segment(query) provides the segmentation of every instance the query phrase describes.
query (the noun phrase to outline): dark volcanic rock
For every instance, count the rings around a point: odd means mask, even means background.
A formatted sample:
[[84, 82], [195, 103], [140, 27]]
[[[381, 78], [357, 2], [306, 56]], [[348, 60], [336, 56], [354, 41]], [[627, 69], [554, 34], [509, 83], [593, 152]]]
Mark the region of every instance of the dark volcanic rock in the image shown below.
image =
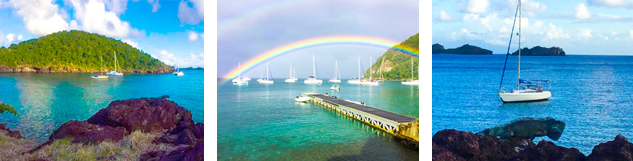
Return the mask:
[[515, 156], [522, 150], [528, 148], [533, 147], [534, 143], [526, 139], [515, 137], [509, 139], [505, 141], [503, 141], [493, 136], [487, 136], [477, 135], [473, 133], [459, 131], [452, 129], [438, 131], [433, 137], [432, 141], [433, 143], [433, 160], [505, 160]]
[[[530, 49], [526, 48], [521, 49], [521, 55], [524, 56], [565, 56], [565, 53], [562, 48], [557, 47], [545, 48], [540, 46], [536, 46]], [[513, 52], [512, 55], [518, 55], [518, 51], [520, 50]]]
[[617, 135], [613, 141], [609, 141], [605, 143], [601, 143], [593, 148], [592, 152], [587, 158], [587, 160], [592, 161], [618, 160], [626, 160], [630, 161], [633, 160], [633, 144], [628, 141], [625, 137], [621, 135]]
[[0, 123], [0, 130], [2, 130], [8, 133], [6, 134], [10, 137], [18, 139], [22, 139], [22, 137], [19, 131], [15, 131], [11, 130], [5, 126], [8, 124], [4, 123]]
[[166, 133], [164, 136], [160, 137], [157, 141], [159, 143], [163, 143], [177, 145], [183, 145], [181, 144], [189, 145], [193, 146], [197, 141], [198, 139], [202, 139], [204, 136], [203, 137], [204, 130], [203, 132], [204, 125], [199, 123], [195, 125], [183, 127], [178, 127], [170, 132]]
[[518, 156], [509, 160], [518, 161], [522, 161], [545, 160], [549, 160], [570, 161], [580, 161], [585, 160], [585, 155], [581, 153], [578, 149], [574, 148], [567, 148], [558, 146], [551, 142], [543, 140], [541, 140], [537, 145], [531, 148], [525, 149], [518, 154]]
[[443, 45], [437, 44], [433, 44], [432, 50], [432, 54], [458, 54], [477, 55], [491, 55], [492, 51], [475, 46], [467, 44], [464, 45], [460, 47], [452, 49], [444, 49]]
[[150, 132], [167, 130], [171, 130], [180, 126], [185, 127], [193, 124], [191, 113], [185, 109], [179, 106], [175, 103], [166, 99], [158, 99], [143, 98], [139, 99], [135, 99], [114, 101], [106, 108], [102, 109], [86, 121], [94, 124], [111, 126], [116, 127], [120, 126], [125, 128], [129, 131], [141, 130], [144, 132]]
[[119, 141], [128, 133], [125, 128], [121, 127], [102, 126], [88, 123], [88, 122], [72, 120], [63, 124], [56, 130], [53, 133], [49, 138], [49, 142], [58, 139], [62, 139], [68, 137], [73, 137], [73, 143], [99, 143], [106, 140]]

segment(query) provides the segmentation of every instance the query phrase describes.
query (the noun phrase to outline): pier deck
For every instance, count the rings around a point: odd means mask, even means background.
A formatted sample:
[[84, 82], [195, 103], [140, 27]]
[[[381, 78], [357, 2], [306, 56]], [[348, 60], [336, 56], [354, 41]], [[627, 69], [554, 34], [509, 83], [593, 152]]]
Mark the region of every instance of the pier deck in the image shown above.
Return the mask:
[[402, 140], [408, 146], [413, 146], [418, 147], [419, 138], [419, 120], [420, 119], [404, 115], [359, 104], [359, 103], [331, 97], [316, 93], [302, 93], [302, 96], [310, 97], [310, 101], [318, 104], [354, 119], [386, 132]]

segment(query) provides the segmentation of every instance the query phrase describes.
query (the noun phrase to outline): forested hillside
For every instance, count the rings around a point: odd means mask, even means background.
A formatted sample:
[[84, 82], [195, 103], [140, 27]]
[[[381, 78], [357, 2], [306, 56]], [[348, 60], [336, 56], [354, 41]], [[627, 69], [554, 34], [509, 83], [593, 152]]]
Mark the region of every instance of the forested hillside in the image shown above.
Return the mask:
[[116, 52], [117, 56], [118, 71], [126, 73], [165, 73], [173, 71], [173, 67], [167, 65], [157, 59], [153, 58], [148, 54], [125, 43], [115, 39], [100, 35], [86, 32], [72, 30], [74, 31], [62, 31], [12, 45], [8, 48], [4, 47], [0, 47], [0, 72], [99, 72], [103, 67], [103, 71], [114, 70], [114, 57], [113, 53]]
[[[376, 78], [381, 76], [381, 72], [383, 78], [389, 80], [394, 80], [411, 79], [411, 67], [412, 69], [411, 59], [413, 59], [413, 75], [414, 79], [418, 79], [418, 71], [419, 59], [416, 57], [392, 50], [387, 50], [383, 55], [378, 58], [374, 64], [372, 64], [370, 69], [367, 69], [364, 75], [365, 77], [369, 77], [369, 73], [373, 68], [374, 72], [372, 77]], [[410, 37], [398, 45], [403, 46], [407, 46], [415, 48], [416, 52], [419, 52], [419, 33]]]

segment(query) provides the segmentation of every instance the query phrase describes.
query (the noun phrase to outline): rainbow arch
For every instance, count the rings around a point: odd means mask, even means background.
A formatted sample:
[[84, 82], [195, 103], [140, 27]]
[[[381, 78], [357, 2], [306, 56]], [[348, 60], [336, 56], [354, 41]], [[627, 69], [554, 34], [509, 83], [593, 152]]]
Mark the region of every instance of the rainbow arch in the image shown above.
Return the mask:
[[221, 78], [225, 79], [219, 84], [221, 84], [238, 76], [238, 74], [247, 72], [260, 64], [276, 58], [299, 50], [321, 46], [338, 45], [356, 45], [383, 48], [398, 51], [405, 54], [416, 57], [419, 57], [419, 49], [405, 45], [401, 45], [397, 42], [383, 39], [369, 37], [347, 36], [335, 36], [331, 37], [322, 37], [304, 40], [286, 45], [264, 52], [242, 64], [241, 71], [237, 67], [233, 69]]

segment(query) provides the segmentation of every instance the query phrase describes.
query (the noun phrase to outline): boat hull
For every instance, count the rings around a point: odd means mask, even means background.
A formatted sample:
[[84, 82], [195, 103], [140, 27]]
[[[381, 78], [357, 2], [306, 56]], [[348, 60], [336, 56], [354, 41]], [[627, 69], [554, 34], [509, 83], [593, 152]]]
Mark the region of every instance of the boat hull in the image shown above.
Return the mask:
[[403, 82], [400, 84], [407, 85], [419, 85], [419, 81], [409, 81], [405, 82]]
[[275, 83], [271, 80], [262, 80], [258, 82], [261, 84], [273, 84]]
[[360, 80], [349, 80], [348, 83], [351, 84], [361, 84]]
[[327, 82], [339, 83], [342, 81], [338, 79], [331, 79]]
[[305, 80], [304, 83], [307, 84], [322, 84], [322, 80]]
[[521, 102], [525, 102], [540, 101], [549, 99], [551, 96], [551, 92], [549, 91], [543, 91], [543, 92], [523, 93], [498, 93], [501, 99], [504, 103]]
[[286, 79], [285, 82], [293, 83], [296, 82], [296, 79]]

